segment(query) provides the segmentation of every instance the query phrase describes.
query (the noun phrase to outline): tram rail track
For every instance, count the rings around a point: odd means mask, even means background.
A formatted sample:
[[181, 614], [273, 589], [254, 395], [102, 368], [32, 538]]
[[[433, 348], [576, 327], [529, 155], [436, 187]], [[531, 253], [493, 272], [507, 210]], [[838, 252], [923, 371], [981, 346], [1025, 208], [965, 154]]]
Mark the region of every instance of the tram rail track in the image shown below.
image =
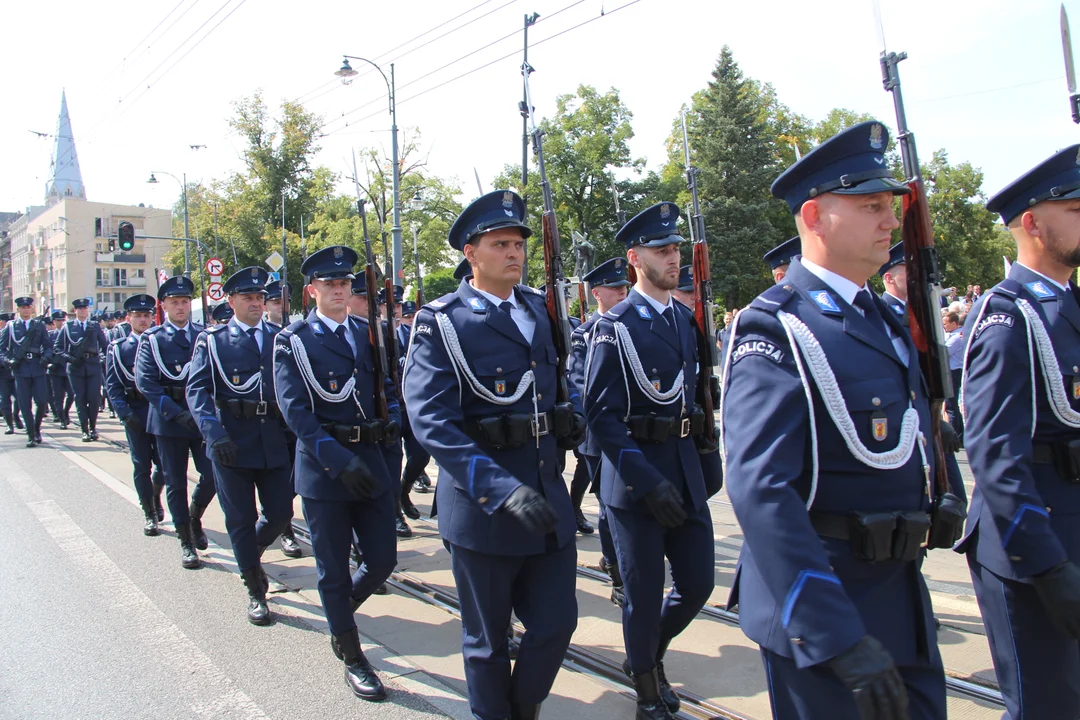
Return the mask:
[[[625, 694], [633, 698], [633, 689], [619, 664], [579, 646], [573, 646], [567, 656], [568, 667], [601, 679], [607, 684], [616, 686]], [[456, 596], [429, 585], [405, 573], [395, 572], [391, 577], [390, 584], [407, 595], [436, 606], [460, 618], [460, 613]], [[1004, 701], [997, 685], [973, 681], [970, 675], [946, 668], [946, 689], [959, 695], [1004, 708]], [[718, 718], [736, 720], [754, 720], [731, 710], [716, 706], [688, 691], [679, 691], [687, 711], [682, 717], [691, 718]], [[739, 614], [714, 605], [707, 605], [699, 611], [699, 615], [720, 622], [737, 626], [739, 622]], [[577, 574], [582, 577], [604, 583], [611, 582], [608, 575], [594, 568], [578, 565]], [[293, 531], [310, 546], [310, 537], [307, 526], [292, 522]], [[101, 437], [105, 442], [125, 452], [129, 450], [127, 442]], [[523, 629], [515, 624], [515, 635], [519, 637]]]

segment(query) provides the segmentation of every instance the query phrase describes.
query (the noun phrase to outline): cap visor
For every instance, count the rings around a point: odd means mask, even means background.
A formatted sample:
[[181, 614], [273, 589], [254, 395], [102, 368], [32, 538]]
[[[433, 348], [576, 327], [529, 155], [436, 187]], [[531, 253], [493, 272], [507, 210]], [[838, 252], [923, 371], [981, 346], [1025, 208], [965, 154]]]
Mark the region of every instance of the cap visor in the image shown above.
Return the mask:
[[896, 195], [902, 195], [910, 193], [910, 187], [891, 178], [873, 178], [850, 188], [840, 188], [830, 191], [837, 194], [852, 195], [861, 195], [878, 193], [883, 192], [890, 192]]
[[684, 240], [680, 235], [675, 234], [668, 236], [659, 238], [655, 238], [644, 243], [637, 244], [636, 247], [660, 247], [672, 244], [680, 243]]

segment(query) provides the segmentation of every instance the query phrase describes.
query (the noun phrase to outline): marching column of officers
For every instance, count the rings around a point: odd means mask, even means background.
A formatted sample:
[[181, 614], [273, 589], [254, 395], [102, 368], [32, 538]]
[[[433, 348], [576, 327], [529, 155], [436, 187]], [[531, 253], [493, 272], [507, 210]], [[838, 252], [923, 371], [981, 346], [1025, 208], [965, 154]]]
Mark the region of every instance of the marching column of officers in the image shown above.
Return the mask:
[[[566, 377], [562, 379], [543, 294], [519, 283], [528, 228], [522, 198], [506, 190], [485, 195], [467, 207], [450, 230], [449, 245], [464, 255], [458, 289], [419, 308], [411, 328], [390, 339], [368, 323], [369, 294], [352, 248], [334, 245], [314, 253], [301, 267], [315, 309], [283, 329], [280, 290], [260, 268], [243, 268], [224, 284], [233, 317], [207, 330], [189, 321], [193, 283], [181, 275], [162, 284], [157, 297], [130, 297], [105, 357], [107, 394], [127, 433], [147, 535], [156, 535], [163, 513], [152, 466], [160, 467], [184, 567], [195, 568], [207, 544], [200, 517], [217, 493], [255, 625], [271, 622], [260, 556], [291, 525], [293, 497], [301, 496], [318, 570], [318, 589], [347, 684], [359, 698], [382, 700], [386, 691], [362, 652], [354, 613], [387, 579], [396, 565], [396, 540], [429, 457], [440, 466], [434, 505], [462, 605], [462, 653], [472, 714], [480, 720], [537, 719], [575, 631], [576, 507], [562, 476], [566, 451], [576, 451], [599, 502], [602, 555], [622, 611], [627, 673], [636, 689], [638, 720], [672, 719], [680, 704], [663, 667], [667, 648], [700, 611], [714, 587], [713, 536], [708, 501], [724, 480], [745, 538], [730, 599], [746, 635], [760, 646], [774, 718], [945, 718], [945, 677], [922, 563], [936, 536], [954, 537], [942, 503], [964, 504], [953, 432], [931, 435], [931, 404], [907, 326], [902, 247], [889, 245], [898, 223], [892, 200], [909, 189], [893, 180], [883, 158], [889, 132], [874, 120], [848, 129], [808, 153], [776, 180], [771, 190], [793, 213], [799, 235], [765, 256], [778, 283], [753, 301], [725, 334], [719, 407], [721, 448], [708, 445], [694, 401], [698, 362], [687, 269], [680, 267], [679, 207], [667, 201], [643, 210], [618, 231], [627, 256], [608, 259], [584, 278], [599, 309], [573, 332]], [[1009, 719], [1080, 717], [1080, 312], [1072, 275], [1080, 264], [1080, 145], [1039, 164], [989, 201], [1017, 242], [1018, 262], [968, 316], [963, 385], [967, 451], [976, 484], [965, 535], [955, 550], [966, 554]], [[12, 430], [12, 384], [31, 446], [40, 442], [48, 363], [65, 363], [84, 437], [95, 438], [102, 332], [77, 300], [74, 320], [51, 337], [23, 297], [0, 333], [0, 410]], [[378, 334], [406, 349], [399, 388], [388, 375], [374, 387]], [[938, 441], [944, 444], [949, 493], [933, 485]], [[525, 628], [513, 659], [507, 629], [515, 615]], [[894, 279], [883, 299], [866, 285], [874, 273]], [[201, 477], [188, 500], [188, 456]], [[156, 302], [164, 307], [165, 323], [151, 327]], [[299, 554], [290, 534], [282, 547]]]

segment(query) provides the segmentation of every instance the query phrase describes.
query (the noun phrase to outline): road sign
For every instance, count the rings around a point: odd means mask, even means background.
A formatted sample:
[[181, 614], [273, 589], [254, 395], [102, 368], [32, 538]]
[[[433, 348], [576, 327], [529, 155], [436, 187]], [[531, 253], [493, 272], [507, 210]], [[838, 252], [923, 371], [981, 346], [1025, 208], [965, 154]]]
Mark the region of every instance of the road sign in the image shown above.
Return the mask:
[[284, 259], [280, 253], [274, 250], [269, 257], [267, 257], [265, 261], [268, 267], [273, 271], [278, 271], [284, 263]]
[[269, 281], [279, 281], [280, 279], [280, 273], [275, 271], [276, 272], [273, 272], [269, 273]]
[[212, 276], [221, 276], [223, 272], [223, 263], [220, 258], [212, 257], [207, 260], [205, 266], [207, 273]]
[[213, 282], [208, 285], [207, 290], [207, 297], [211, 300], [216, 302], [224, 299], [225, 297], [223, 286], [220, 282]]

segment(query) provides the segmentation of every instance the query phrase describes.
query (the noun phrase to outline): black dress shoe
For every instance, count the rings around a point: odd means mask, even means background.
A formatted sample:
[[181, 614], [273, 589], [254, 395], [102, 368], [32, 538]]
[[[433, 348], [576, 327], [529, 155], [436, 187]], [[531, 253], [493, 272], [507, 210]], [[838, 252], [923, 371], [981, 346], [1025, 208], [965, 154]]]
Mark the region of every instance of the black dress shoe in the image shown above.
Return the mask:
[[389, 591], [386, 583], [382, 583], [373, 593], [375, 595], [387, 595]]
[[511, 701], [511, 713], [510, 720], [537, 720], [540, 716], [540, 704], [521, 704]]
[[140, 503], [144, 513], [144, 526], [143, 531], [146, 536], [152, 537], [160, 534], [157, 517], [152, 505], [152, 501]]
[[271, 613], [266, 602], [266, 585], [264, 581], [265, 575], [260, 565], [243, 572], [241, 576], [249, 596], [249, 602], [247, 610], [247, 619], [252, 625], [263, 626], [270, 624], [271, 620]]
[[15, 430], [13, 426], [9, 424], [7, 430], [3, 433], [6, 435], [11, 435], [15, 434]]
[[189, 509], [190, 523], [192, 540], [196, 548], [204, 551], [208, 549], [208, 539], [204, 531], [202, 524], [201, 519], [207, 507], [197, 505], [193, 500], [190, 504]]
[[414, 481], [412, 485], [412, 490], [418, 493], [424, 494], [429, 492], [429, 485], [425, 485], [419, 478], [418, 480]]
[[289, 529], [281, 534], [280, 544], [282, 551], [288, 558], [299, 558], [303, 557], [303, 553], [291, 529]]
[[38, 445], [43, 444], [43, 439], [40, 430], [36, 432], [35, 441]]
[[187, 569], [197, 569], [200, 565], [200, 560], [194, 547], [192, 540], [191, 528], [187, 525], [177, 525], [176, 532], [180, 542], [182, 555], [182, 566]]
[[582, 510], [579, 508], [575, 508], [575, 519], [577, 531], [583, 534], [593, 534], [594, 528], [588, 521], [583, 514]]
[[26, 446], [27, 448], [31, 448], [35, 447], [36, 443], [36, 442], [35, 438], [31, 437], [27, 440]]
[[418, 520], [421, 518], [421, 514], [409, 498], [407, 494], [401, 497], [401, 507], [402, 511], [407, 518], [414, 520]]
[[346, 683], [357, 697], [371, 701], [381, 701], [386, 699], [386, 692], [381, 681], [362, 652], [359, 640], [358, 632], [355, 628], [343, 635], [331, 637], [331, 646], [335, 656], [342, 660], [345, 666], [344, 674]]
[[64, 422], [61, 422], [60, 427], [61, 430], [67, 430], [68, 428], [68, 424]]
[[90, 436], [93, 441], [96, 441], [100, 439], [96, 429], [92, 429], [90, 432]]
[[610, 597], [611, 602], [621, 608], [625, 606], [626, 599], [625, 595], [625, 591], [623, 587], [613, 587]]
[[396, 518], [395, 523], [395, 529], [397, 537], [402, 538], [408, 538], [412, 537], [412, 531], [406, 522], [402, 514], [399, 513]]
[[93, 442], [89, 433], [84, 430], [81, 435], [81, 441], [85, 443]]
[[[660, 696], [657, 671], [655, 670], [639, 675], [630, 675], [637, 695], [637, 704], [635, 720], [673, 720], [674, 717], [663, 700]], [[629, 667], [624, 664], [624, 671]]]

